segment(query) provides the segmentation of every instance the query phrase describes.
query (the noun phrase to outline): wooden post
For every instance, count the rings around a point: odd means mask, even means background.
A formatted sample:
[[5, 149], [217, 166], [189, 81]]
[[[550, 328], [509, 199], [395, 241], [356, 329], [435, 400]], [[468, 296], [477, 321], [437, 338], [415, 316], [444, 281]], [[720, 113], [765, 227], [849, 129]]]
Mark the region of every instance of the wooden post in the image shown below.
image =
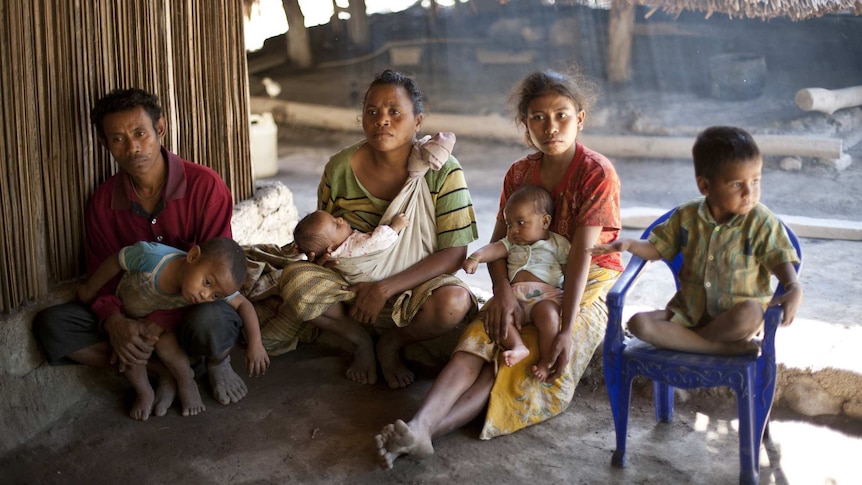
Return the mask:
[[629, 80], [629, 68], [633, 35], [635, 6], [628, 0], [612, 0], [609, 22], [609, 40], [607, 73], [609, 81], [613, 83], [621, 83]]

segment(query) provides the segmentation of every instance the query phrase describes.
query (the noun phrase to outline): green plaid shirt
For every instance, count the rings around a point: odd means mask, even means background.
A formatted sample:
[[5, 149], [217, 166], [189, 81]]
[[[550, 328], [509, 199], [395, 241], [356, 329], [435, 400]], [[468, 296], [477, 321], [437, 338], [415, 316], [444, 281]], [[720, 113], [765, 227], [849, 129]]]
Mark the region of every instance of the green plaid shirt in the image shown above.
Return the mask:
[[683, 204], [662, 224], [653, 229], [648, 239], [665, 259], [671, 260], [682, 252], [683, 262], [679, 275], [680, 288], [666, 306], [673, 314], [672, 320], [689, 327], [705, 323], [740, 302], [755, 299], [765, 306], [771, 299], [773, 292], [771, 281], [772, 269], [784, 262], [798, 263], [797, 254], [780, 221], [766, 206], [759, 204], [747, 214], [735, 216], [723, 224], [717, 224], [713, 218], [703, 196]]

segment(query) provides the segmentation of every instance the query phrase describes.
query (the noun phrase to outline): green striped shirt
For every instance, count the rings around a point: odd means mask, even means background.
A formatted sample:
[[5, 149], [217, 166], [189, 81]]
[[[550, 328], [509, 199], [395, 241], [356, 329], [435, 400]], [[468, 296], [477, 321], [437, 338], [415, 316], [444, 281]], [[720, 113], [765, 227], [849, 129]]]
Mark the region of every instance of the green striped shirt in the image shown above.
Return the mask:
[[703, 196], [684, 203], [662, 224], [653, 229], [648, 239], [665, 259], [671, 260], [682, 252], [683, 263], [678, 276], [680, 284], [679, 290], [667, 305], [673, 314], [673, 320], [688, 327], [706, 322], [740, 302], [755, 299], [765, 306], [772, 297], [771, 277], [773, 268], [782, 263], [798, 263], [797, 254], [780, 221], [767, 207], [759, 203], [748, 214], [735, 216], [723, 224], [715, 223]]
[[[350, 168], [350, 158], [365, 142], [364, 140], [344, 149], [330, 158], [325, 168], [318, 189], [318, 208], [326, 211], [337, 217], [343, 217], [354, 229], [364, 232], [371, 232], [378, 224], [390, 201], [379, 199], [370, 194], [361, 186]], [[436, 215], [437, 246], [438, 250], [467, 245], [479, 238], [472, 201], [461, 166], [455, 157], [451, 156], [439, 171], [429, 170], [424, 177], [430, 191]]]

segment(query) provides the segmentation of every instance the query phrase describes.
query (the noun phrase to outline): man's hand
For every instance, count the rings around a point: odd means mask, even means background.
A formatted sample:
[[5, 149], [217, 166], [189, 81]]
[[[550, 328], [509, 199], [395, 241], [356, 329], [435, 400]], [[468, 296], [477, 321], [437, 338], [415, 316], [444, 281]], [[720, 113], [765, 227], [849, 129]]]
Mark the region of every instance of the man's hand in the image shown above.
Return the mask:
[[146, 365], [151, 356], [158, 338], [151, 335], [149, 327], [150, 322], [146, 320], [136, 320], [127, 318], [120, 314], [114, 314], [105, 321], [105, 329], [109, 336], [110, 343], [122, 366]]

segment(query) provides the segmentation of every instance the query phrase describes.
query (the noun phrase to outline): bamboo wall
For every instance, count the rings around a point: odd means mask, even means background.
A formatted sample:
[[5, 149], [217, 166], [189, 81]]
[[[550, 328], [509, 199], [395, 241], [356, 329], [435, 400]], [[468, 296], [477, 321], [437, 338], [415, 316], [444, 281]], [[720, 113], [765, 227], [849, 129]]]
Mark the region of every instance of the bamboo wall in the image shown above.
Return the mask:
[[248, 92], [241, 2], [184, 0], [0, 0], [0, 115], [3, 121], [0, 139], [0, 214], [5, 234], [0, 240], [0, 302], [6, 314], [48, 293], [55, 284], [76, 278], [83, 272], [84, 206], [93, 189], [116, 170], [108, 152], [98, 144], [88, 118], [93, 101], [114, 88], [137, 86], [157, 94], [164, 108], [168, 131], [163, 144], [184, 158], [212, 167], [223, 177], [237, 201], [251, 197], [253, 188], [248, 135]]

